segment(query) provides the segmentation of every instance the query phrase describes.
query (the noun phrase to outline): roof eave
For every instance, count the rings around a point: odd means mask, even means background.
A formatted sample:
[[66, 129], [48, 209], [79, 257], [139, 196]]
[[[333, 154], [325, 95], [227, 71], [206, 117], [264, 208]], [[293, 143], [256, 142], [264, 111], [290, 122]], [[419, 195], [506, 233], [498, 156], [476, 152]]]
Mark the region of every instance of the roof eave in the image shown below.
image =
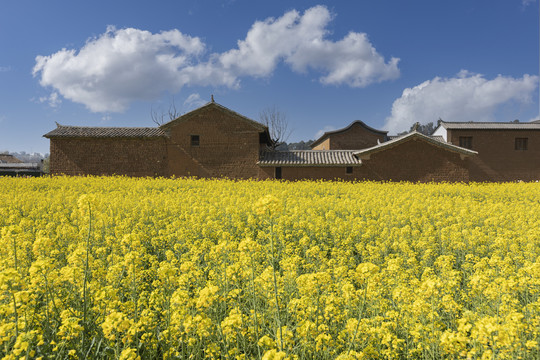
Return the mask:
[[361, 150], [354, 152], [355, 156], [362, 160], [366, 160], [370, 159], [371, 154], [383, 151], [389, 149], [414, 138], [418, 138], [423, 140], [437, 147], [445, 149], [460, 154], [462, 158], [479, 154], [476, 151], [468, 149], [463, 148], [455, 145], [438, 141], [416, 131], [410, 133], [403, 136], [380, 144], [373, 147]]
[[360, 158], [358, 163], [350, 164], [280, 164], [278, 163], [274, 164], [257, 162], [257, 165], [261, 167], [358, 167], [362, 166], [362, 163]]
[[315, 146], [316, 146], [325, 140], [328, 136], [336, 134], [347, 131], [355, 125], [357, 124], [372, 132], [377, 133], [384, 136], [387, 136], [388, 132], [388, 131], [379, 130], [371, 127], [360, 120], [355, 120], [347, 126], [343, 128], [335, 130], [325, 132], [321, 137], [316, 140], [311, 144], [309, 145], [313, 148]]

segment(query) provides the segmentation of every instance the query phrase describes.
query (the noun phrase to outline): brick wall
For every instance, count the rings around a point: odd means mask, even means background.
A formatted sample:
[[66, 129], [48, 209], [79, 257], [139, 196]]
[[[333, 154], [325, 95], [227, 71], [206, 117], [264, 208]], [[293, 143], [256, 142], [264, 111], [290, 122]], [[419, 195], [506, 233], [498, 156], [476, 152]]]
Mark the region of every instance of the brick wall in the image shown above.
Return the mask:
[[[260, 146], [259, 141], [259, 134], [260, 130], [248, 121], [227, 111], [222, 110], [216, 107], [207, 107], [195, 112], [188, 117], [184, 117], [169, 126], [170, 136], [167, 141], [168, 163], [169, 175], [182, 176], [215, 177], [244, 178], [257, 178], [260, 172], [257, 164]], [[191, 144], [191, 135], [197, 135], [199, 139], [199, 144], [195, 146]]]
[[[349, 181], [362, 179], [362, 174], [361, 167], [353, 167], [353, 174], [346, 174], [346, 167], [338, 166], [340, 167], [329, 166], [325, 167], [321, 166], [305, 166], [303, 167], [282, 167], [282, 179], [292, 181], [308, 179], [315, 180], [335, 180], [340, 179]], [[260, 167], [259, 179], [274, 179], [275, 167]]]
[[326, 139], [312, 149], [315, 150], [334, 150], [338, 149], [349, 150], [358, 150], [368, 148], [377, 145], [377, 139], [382, 143], [385, 139], [385, 135], [378, 133], [376, 133], [366, 128], [360, 123], [354, 123], [347, 129], [337, 133], [329, 134], [327, 139]]
[[389, 149], [371, 155], [369, 160], [363, 160], [362, 169], [367, 180], [383, 180], [419, 182], [446, 181], [454, 182], [459, 181], [469, 181], [469, 158], [461, 159], [460, 154], [452, 152], [430, 144], [419, 139], [411, 139], [411, 140]]
[[[414, 139], [399, 145], [371, 155], [369, 160], [362, 160], [362, 165], [354, 168], [352, 174], [345, 174], [346, 167], [282, 167], [282, 178], [286, 180], [317, 179], [334, 180], [332, 179], [353, 180], [402, 181], [420, 182], [443, 181], [469, 181], [469, 175], [468, 170], [469, 162], [468, 158], [462, 160], [459, 154], [445, 150], [424, 141]], [[259, 176], [261, 179], [274, 178], [274, 167], [261, 167]]]
[[131, 176], [167, 176], [167, 170], [165, 138], [141, 139], [103, 138], [90, 138], [68, 139], [52, 138], [50, 142], [50, 168], [52, 174], [78, 175], [82, 174], [93, 175], [110, 175], [117, 174]]
[[[471, 181], [514, 181], [518, 180], [529, 181], [540, 180], [540, 131], [536, 130], [455, 130], [448, 131], [448, 141], [455, 145], [459, 145], [459, 137], [462, 136], [472, 137], [472, 149], [478, 152], [477, 156], [471, 159], [470, 172]], [[528, 138], [528, 150], [515, 150], [515, 138]]]

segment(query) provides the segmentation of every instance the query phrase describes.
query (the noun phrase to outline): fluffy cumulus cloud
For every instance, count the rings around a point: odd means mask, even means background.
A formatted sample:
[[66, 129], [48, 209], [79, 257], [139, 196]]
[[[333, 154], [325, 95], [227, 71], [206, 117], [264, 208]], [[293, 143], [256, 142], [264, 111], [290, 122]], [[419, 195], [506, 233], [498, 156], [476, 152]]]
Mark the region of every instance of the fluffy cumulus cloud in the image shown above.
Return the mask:
[[515, 78], [500, 75], [490, 80], [479, 74], [472, 74], [466, 71], [461, 71], [455, 78], [442, 78], [438, 77], [424, 82], [412, 88], [407, 88], [403, 91], [402, 96], [394, 101], [391, 114], [387, 119], [385, 127], [391, 133], [395, 133], [409, 129], [411, 125], [417, 122], [423, 123], [433, 122], [440, 118], [449, 121], [486, 121], [493, 120], [493, 115], [498, 106], [510, 102], [526, 103], [531, 101], [531, 97], [538, 84], [538, 76], [525, 75], [521, 78]]
[[367, 34], [350, 32], [345, 38], [336, 42], [326, 39], [327, 32], [326, 28], [332, 17], [327, 8], [322, 6], [317, 6], [307, 10], [303, 15], [293, 10], [276, 19], [271, 18], [261, 22], [256, 22], [249, 31], [245, 40], [238, 42], [238, 47], [219, 56], [219, 61], [223, 67], [238, 75], [267, 76], [274, 70], [279, 62], [283, 61], [291, 66], [294, 71], [304, 72], [311, 68], [320, 71], [324, 74], [320, 79], [321, 83], [338, 85], [345, 84], [354, 87], [364, 87], [371, 83], [392, 79], [399, 77], [399, 70], [397, 66], [399, 59], [393, 58], [388, 62], [377, 52], [368, 39]]
[[113, 111], [122, 111], [134, 100], [155, 98], [165, 90], [177, 91], [182, 85], [182, 80], [179, 74], [179, 70], [190, 64], [191, 59], [199, 54], [205, 49], [200, 39], [184, 35], [177, 30], [168, 31], [157, 34], [130, 28], [118, 30], [110, 26], [104, 34], [88, 41], [79, 51], [63, 49], [50, 56], [38, 56], [33, 71], [34, 75], [40, 75], [40, 85], [52, 87], [65, 98], [85, 105], [92, 111], [98, 112]]
[[236, 48], [221, 53], [205, 54], [205, 45], [199, 38], [186, 35], [174, 30], [154, 34], [146, 31], [131, 28], [118, 30], [112, 27], [100, 36], [91, 39], [79, 50], [63, 49], [49, 56], [37, 56], [33, 74], [39, 77], [42, 86], [51, 88], [65, 98], [85, 105], [94, 112], [123, 111], [133, 100], [154, 99], [165, 91], [176, 92], [185, 86], [224, 86], [232, 88], [239, 87], [241, 77], [269, 77], [280, 63], [285, 63], [295, 72], [316, 71], [321, 83], [359, 87], [399, 77], [398, 59], [392, 57], [388, 62], [376, 51], [366, 34], [352, 32], [339, 41], [329, 40], [327, 27], [333, 16], [325, 6], [315, 6], [301, 14], [294, 9], [279, 17], [255, 22], [249, 30], [244, 40], [240, 40]]

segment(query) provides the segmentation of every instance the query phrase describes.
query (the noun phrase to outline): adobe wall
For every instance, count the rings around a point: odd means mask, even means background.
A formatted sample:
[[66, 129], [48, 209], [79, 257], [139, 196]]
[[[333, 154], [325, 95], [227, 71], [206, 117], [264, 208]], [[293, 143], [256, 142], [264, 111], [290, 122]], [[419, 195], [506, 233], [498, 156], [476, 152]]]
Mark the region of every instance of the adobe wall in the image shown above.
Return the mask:
[[[351, 180], [396, 181], [427, 182], [439, 182], [443, 181], [454, 182], [469, 182], [469, 174], [468, 170], [469, 162], [468, 158], [462, 160], [459, 154], [442, 149], [420, 140], [411, 140], [391, 148], [371, 155], [369, 160], [362, 160], [362, 165], [358, 167], [353, 167], [353, 174], [345, 174], [345, 167], [282, 167], [282, 179], [287, 180], [316, 179], [332, 180], [336, 179]], [[260, 167], [260, 179], [274, 178], [274, 167]]]
[[[248, 178], [257, 178], [259, 170], [257, 164], [259, 156], [259, 130], [247, 121], [219, 109], [209, 108], [198, 111], [188, 118], [182, 119], [177, 123], [170, 125], [170, 136], [167, 142], [168, 162], [168, 176], [222, 177], [247, 179]], [[191, 146], [191, 135], [199, 135], [199, 146]]]
[[62, 139], [50, 138], [50, 168], [51, 174], [79, 175], [110, 175], [114, 174], [132, 176], [166, 176], [166, 160], [167, 156], [164, 138], [140, 139], [98, 138], [89, 139], [85, 138]]
[[[337, 166], [306, 166], [304, 167], [282, 167], [282, 179], [290, 181], [303, 180], [339, 180], [337, 179], [348, 181], [361, 180], [363, 179], [361, 167], [356, 166], [352, 168], [352, 174], [346, 174], [346, 166], [335, 167]], [[260, 167], [259, 179], [274, 179], [275, 167], [265, 167]]]
[[[470, 175], [471, 181], [533, 181], [540, 180], [540, 131], [529, 130], [525, 131], [521, 130], [455, 130], [448, 131], [448, 139], [452, 144], [459, 145], [459, 136], [472, 136], [472, 150], [479, 152], [476, 157], [471, 158]], [[515, 138], [528, 138], [528, 150], [515, 150]]]
[[345, 150], [358, 150], [368, 148], [377, 145], [377, 139], [382, 143], [385, 139], [384, 135], [375, 133], [365, 128], [360, 123], [354, 123], [352, 127], [342, 132], [328, 135], [329, 137], [312, 149], [315, 150], [336, 150], [340, 149]]
[[417, 182], [439, 182], [443, 181], [454, 182], [465, 182], [469, 181], [469, 158], [461, 159], [460, 154], [452, 152], [430, 144], [424, 141], [417, 139], [413, 139], [386, 150], [372, 154], [369, 160], [363, 160], [362, 168], [364, 172], [366, 180], [406, 181]]

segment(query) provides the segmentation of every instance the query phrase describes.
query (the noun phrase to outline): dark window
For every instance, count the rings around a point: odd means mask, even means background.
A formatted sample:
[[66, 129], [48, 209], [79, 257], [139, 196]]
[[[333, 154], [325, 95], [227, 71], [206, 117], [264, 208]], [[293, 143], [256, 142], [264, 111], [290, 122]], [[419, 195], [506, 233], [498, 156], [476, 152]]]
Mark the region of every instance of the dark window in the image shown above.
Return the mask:
[[515, 150], [528, 150], [528, 138], [515, 138]]
[[460, 136], [459, 139], [459, 146], [464, 148], [471, 149], [472, 149], [472, 137], [468, 136]]
[[346, 174], [352, 174], [353, 172], [353, 167], [351, 166], [347, 167], [346, 168]]
[[200, 144], [200, 136], [198, 135], [191, 135], [191, 146], [199, 146]]
[[282, 168], [280, 167], [276, 167], [275, 170], [275, 179], [282, 179]]

